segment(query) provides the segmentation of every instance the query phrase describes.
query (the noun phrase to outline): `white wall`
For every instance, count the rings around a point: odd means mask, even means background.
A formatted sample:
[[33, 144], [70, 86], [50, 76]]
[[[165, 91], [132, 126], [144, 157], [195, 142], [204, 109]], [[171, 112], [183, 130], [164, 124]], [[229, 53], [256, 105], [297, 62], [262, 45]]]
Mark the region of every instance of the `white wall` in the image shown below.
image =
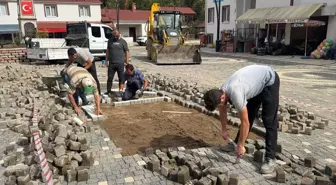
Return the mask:
[[0, 16], [0, 24], [18, 24], [18, 7], [16, 2], [8, 2], [9, 15], [7, 16]]
[[336, 40], [336, 16], [329, 16], [328, 26], [327, 33], [327, 39], [331, 39]]
[[[221, 15], [219, 16], [220, 20], [220, 31], [221, 31], [225, 29], [235, 29], [236, 11], [236, 0], [226, 0], [222, 2], [221, 3], [221, 7], [219, 7], [221, 12], [220, 11]], [[205, 11], [205, 32], [208, 34], [213, 34], [213, 40], [215, 44], [215, 42], [217, 38], [217, 21], [216, 6], [213, 2], [213, 0], [206, 0]], [[227, 6], [229, 5], [230, 7], [230, 21], [228, 22], [222, 22], [221, 18], [222, 16], [222, 6]], [[210, 23], [208, 23], [208, 9], [213, 7], [214, 9], [214, 22]], [[221, 35], [219, 35], [219, 40], [221, 37]]]
[[136, 33], [137, 37], [142, 36], [146, 36], [145, 25], [147, 24], [143, 23], [132, 24], [128, 23], [120, 23], [119, 25], [119, 29], [120, 33], [124, 36], [129, 36], [129, 28], [131, 27], [135, 27], [136, 29]]
[[256, 0], [256, 8], [260, 8], [277, 7], [281, 7], [290, 6], [290, 0]]
[[72, 21], [76, 22], [81, 21], [101, 21], [101, 9], [100, 5], [90, 5], [90, 10], [91, 16], [89, 17], [80, 17], [79, 15], [79, 11], [78, 4], [59, 4], [57, 5], [58, 17], [46, 17], [45, 15], [44, 4], [36, 3], [34, 4], [37, 21]]

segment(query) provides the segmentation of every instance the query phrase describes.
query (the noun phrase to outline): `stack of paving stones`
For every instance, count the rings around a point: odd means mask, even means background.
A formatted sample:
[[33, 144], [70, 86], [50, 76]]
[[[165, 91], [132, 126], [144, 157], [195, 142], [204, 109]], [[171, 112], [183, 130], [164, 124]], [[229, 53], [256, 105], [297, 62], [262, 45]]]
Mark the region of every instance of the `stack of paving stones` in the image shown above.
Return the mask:
[[289, 105], [287, 104], [283, 106], [280, 106], [279, 113], [280, 111], [279, 118], [279, 128], [281, 132], [287, 132], [295, 134], [304, 134], [311, 135], [313, 130], [318, 129], [325, 129], [326, 126], [328, 126], [329, 120], [316, 116], [314, 113], [308, 112], [301, 109], [294, 105]]
[[168, 148], [159, 150], [158, 148], [155, 152], [153, 148], [146, 148], [145, 153], [146, 157], [143, 158], [145, 162], [147, 162], [146, 168], [150, 171], [160, 173], [168, 179], [175, 182], [182, 184], [209, 185], [224, 185], [229, 183], [231, 185], [239, 185], [239, 175], [235, 173], [230, 174], [228, 167], [219, 167], [219, 165], [214, 162], [218, 157], [210, 148], [188, 149], [181, 147], [177, 148]]
[[35, 146], [32, 141], [33, 137], [31, 132], [34, 103], [38, 110], [38, 128], [40, 135], [41, 141], [49, 167], [52, 171], [54, 180], [61, 183], [64, 181], [70, 182], [75, 181], [87, 181], [89, 178], [89, 168], [94, 164], [94, 154], [89, 150], [89, 146], [85, 134], [86, 132], [90, 131], [90, 127], [86, 126], [79, 126], [73, 121], [73, 117], [77, 114], [69, 107], [63, 107], [56, 102], [61, 98], [56, 95], [48, 92], [39, 75], [36, 71], [29, 71], [25, 69], [13, 69], [8, 66], [0, 75], [0, 80], [1, 84], [0, 89], [0, 122], [5, 122], [8, 129], [21, 134], [17, 141], [10, 143], [5, 148], [3, 159], [3, 166], [7, 168], [4, 174], [6, 178], [5, 184], [38, 184], [43, 180], [40, 162], [35, 150]]
[[[198, 86], [197, 83], [188, 83], [187, 81], [180, 79], [176, 79], [170, 78], [164, 75], [158, 74], [153, 75], [151, 74], [147, 76], [147, 78], [150, 84], [150, 87], [158, 91], [164, 91], [172, 94], [178, 97], [172, 100], [182, 105], [190, 108], [194, 108], [205, 114], [217, 116], [219, 115], [218, 111], [211, 112], [207, 111], [204, 107], [204, 102], [203, 97], [205, 92], [204, 88]], [[301, 109], [294, 105], [285, 104], [280, 106], [278, 114], [279, 120], [279, 131], [296, 134], [304, 134], [311, 135], [313, 130], [318, 129], [324, 129], [328, 126], [329, 120], [321, 118], [313, 113], [305, 111]], [[229, 114], [230, 118], [230, 124], [237, 126], [241, 125], [239, 119], [234, 119], [238, 117], [238, 112], [232, 105], [228, 105]], [[261, 109], [260, 107], [258, 119], [255, 121], [261, 125], [262, 125], [261, 114]], [[255, 132], [264, 132], [257, 128], [253, 128]]]

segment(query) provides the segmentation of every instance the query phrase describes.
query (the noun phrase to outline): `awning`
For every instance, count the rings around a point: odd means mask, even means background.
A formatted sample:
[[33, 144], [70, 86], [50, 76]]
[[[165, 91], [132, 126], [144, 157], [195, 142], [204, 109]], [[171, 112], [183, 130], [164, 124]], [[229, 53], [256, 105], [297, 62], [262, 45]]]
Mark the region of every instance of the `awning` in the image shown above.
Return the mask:
[[252, 23], [257, 24], [261, 22], [265, 22], [268, 14], [275, 8], [260, 8], [258, 9], [250, 9], [245, 12], [245, 13], [238, 17], [239, 18], [235, 21], [238, 23]]
[[20, 32], [19, 25], [17, 24], [5, 24], [1, 25], [0, 23], [0, 34], [9, 34], [16, 33]]
[[270, 12], [266, 19], [268, 24], [269, 23], [294, 23], [307, 22], [312, 15], [318, 10], [325, 5], [321, 3], [322, 4], [315, 4], [307, 5], [295, 6], [276, 8]]
[[236, 20], [237, 23], [250, 23], [257, 24], [262, 22], [269, 23], [292, 23], [307, 22], [312, 15], [318, 10], [325, 5], [321, 3], [322, 4], [318, 4], [304, 5], [298, 6], [278, 7], [268, 8], [250, 9], [247, 11]]
[[38, 21], [37, 23], [37, 27], [39, 32], [50, 33], [66, 32], [66, 22], [48, 22]]

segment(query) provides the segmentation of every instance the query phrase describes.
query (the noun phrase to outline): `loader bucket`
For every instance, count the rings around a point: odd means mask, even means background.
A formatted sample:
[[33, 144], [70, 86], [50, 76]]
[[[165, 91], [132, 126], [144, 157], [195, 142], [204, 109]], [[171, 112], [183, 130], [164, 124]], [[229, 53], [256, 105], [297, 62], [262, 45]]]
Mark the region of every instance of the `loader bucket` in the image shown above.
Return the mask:
[[201, 59], [200, 46], [198, 45], [184, 45], [166, 46], [159, 44], [154, 44], [152, 50], [152, 61], [157, 64], [201, 64], [202, 60]]

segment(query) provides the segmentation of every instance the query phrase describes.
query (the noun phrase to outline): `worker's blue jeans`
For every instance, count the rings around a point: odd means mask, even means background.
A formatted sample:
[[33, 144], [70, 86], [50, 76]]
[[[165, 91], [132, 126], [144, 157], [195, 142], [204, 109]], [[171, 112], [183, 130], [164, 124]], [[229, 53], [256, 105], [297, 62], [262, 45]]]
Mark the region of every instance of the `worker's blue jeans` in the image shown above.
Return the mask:
[[[88, 104], [88, 100], [87, 100], [84, 92], [81, 88], [77, 88], [76, 91], [73, 96], [75, 100], [75, 102], [77, 105], [78, 107], [79, 105], [79, 98], [78, 98], [79, 96], [82, 100], [82, 104], [84, 105], [87, 105]], [[63, 73], [61, 73], [61, 75], [65, 83], [70, 84], [70, 78], [67, 74]]]
[[137, 90], [140, 90], [143, 85], [143, 82], [140, 80], [131, 80], [133, 81], [128, 81], [127, 84], [125, 91], [123, 94], [122, 99], [123, 101], [127, 100], [134, 99]]

